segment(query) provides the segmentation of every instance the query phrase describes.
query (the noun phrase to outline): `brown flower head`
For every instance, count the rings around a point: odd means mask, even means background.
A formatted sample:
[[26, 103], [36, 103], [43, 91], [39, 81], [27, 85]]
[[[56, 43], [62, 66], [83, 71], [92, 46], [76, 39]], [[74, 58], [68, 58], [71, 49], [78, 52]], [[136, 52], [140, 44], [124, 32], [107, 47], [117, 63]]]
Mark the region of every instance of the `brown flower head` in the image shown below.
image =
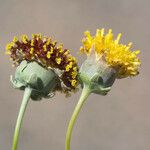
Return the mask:
[[77, 62], [76, 58], [71, 55], [69, 50], [67, 49], [63, 49], [62, 44], [57, 45], [57, 41], [52, 41], [52, 39], [41, 35], [42, 34], [32, 34], [32, 39], [28, 39], [27, 35], [22, 35], [20, 40], [16, 37], [14, 37], [13, 41], [7, 44], [6, 48], [6, 52], [8, 55], [9, 53], [14, 65], [17, 66], [24, 60], [28, 62], [35, 61], [45, 68], [48, 69], [53, 69], [58, 75], [61, 81], [61, 88], [60, 86], [61, 91], [67, 92], [76, 89], [77, 85], [78, 85], [77, 76], [78, 69]]

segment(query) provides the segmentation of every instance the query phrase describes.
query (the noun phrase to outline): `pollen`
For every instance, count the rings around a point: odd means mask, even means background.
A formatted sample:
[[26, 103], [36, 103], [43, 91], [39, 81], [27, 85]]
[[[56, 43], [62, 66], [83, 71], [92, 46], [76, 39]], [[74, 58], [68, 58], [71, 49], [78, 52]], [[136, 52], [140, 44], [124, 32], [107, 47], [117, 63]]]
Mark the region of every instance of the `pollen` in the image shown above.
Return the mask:
[[77, 80], [72, 80], [71, 83], [71, 84], [74, 88], [77, 84]]
[[36, 34], [32, 34], [32, 35], [33, 40], [36, 36]]
[[34, 48], [32, 46], [30, 49], [30, 54], [33, 54], [34, 50]]
[[49, 50], [47, 53], [47, 58], [49, 59], [51, 56], [51, 52]]
[[42, 35], [41, 32], [38, 36], [41, 41], [42, 39]]
[[73, 67], [73, 70], [76, 71], [77, 71], [78, 68], [77, 67]]
[[47, 51], [47, 46], [45, 44], [43, 47], [44, 52], [45, 51]]
[[72, 67], [72, 62], [70, 62], [66, 67], [66, 71], [69, 71]]
[[74, 70], [71, 74], [73, 79], [75, 79], [77, 75], [77, 72], [75, 71]]
[[23, 35], [22, 34], [21, 39], [24, 44], [28, 44], [27, 43], [28, 38], [27, 35]]
[[57, 65], [58, 64], [60, 64], [62, 59], [60, 58], [56, 58]]
[[62, 49], [63, 45], [64, 44], [60, 43], [57, 48], [60, 49]]
[[83, 45], [80, 49], [80, 52], [87, 54], [87, 56], [90, 56], [93, 52], [94, 51], [97, 61], [100, 61], [101, 58], [105, 59], [106, 63], [111, 67], [115, 68], [117, 71], [117, 76], [118, 78], [122, 78], [130, 76], [134, 76], [138, 74], [139, 73], [138, 70], [141, 63], [138, 57], [137, 56], [140, 52], [140, 50], [131, 51], [132, 42], [131, 44], [131, 42], [127, 45], [120, 44], [119, 42], [121, 38], [121, 33], [118, 34], [116, 39], [114, 39], [114, 36], [111, 29], [104, 35], [104, 29], [97, 29], [96, 34], [95, 36], [91, 36], [90, 32], [88, 31], [84, 32], [85, 36], [82, 41]]
[[8, 43], [6, 46], [6, 50], [8, 51], [12, 49], [11, 48], [15, 45], [14, 42], [10, 42], [12, 43]]
[[18, 41], [18, 38], [15, 36], [14, 35], [13, 41], [14, 43]]
[[54, 50], [54, 48], [52, 46], [50, 49], [50, 53], [52, 54]]
[[49, 37], [46, 42], [46, 45], [49, 45], [51, 43], [51, 39]]
[[34, 46], [34, 40], [32, 38], [31, 42], [31, 46]]
[[68, 55], [69, 54], [69, 50], [66, 50], [64, 54], [64, 55]]

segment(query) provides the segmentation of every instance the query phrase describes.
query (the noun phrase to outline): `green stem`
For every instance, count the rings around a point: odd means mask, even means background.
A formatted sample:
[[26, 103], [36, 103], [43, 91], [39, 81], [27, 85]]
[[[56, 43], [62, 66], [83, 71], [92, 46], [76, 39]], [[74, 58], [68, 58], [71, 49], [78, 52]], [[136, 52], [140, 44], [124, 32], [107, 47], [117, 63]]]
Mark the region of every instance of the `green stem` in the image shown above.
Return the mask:
[[82, 92], [82, 93], [78, 102], [75, 108], [70, 121], [68, 127], [66, 135], [66, 150], [70, 150], [70, 146], [72, 131], [77, 118], [80, 111], [83, 105], [87, 98], [90, 94], [91, 92], [89, 87], [85, 85], [84, 86]]
[[19, 115], [18, 116], [15, 129], [14, 134], [12, 148], [12, 150], [17, 150], [18, 141], [19, 137], [20, 130], [22, 122], [26, 108], [31, 95], [32, 89], [28, 87], [25, 88], [25, 89], [23, 98], [22, 103], [20, 107]]

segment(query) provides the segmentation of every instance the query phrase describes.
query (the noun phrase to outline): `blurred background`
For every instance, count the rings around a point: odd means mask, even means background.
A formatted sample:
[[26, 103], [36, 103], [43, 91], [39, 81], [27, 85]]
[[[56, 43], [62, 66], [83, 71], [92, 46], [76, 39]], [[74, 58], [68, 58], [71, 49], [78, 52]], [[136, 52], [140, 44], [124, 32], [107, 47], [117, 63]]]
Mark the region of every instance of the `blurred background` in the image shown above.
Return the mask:
[[[131, 41], [133, 42], [133, 49], [141, 49], [140, 58], [142, 62], [140, 73], [137, 77], [124, 79], [116, 81], [111, 91], [107, 96], [91, 95], [80, 113], [74, 129], [71, 146], [73, 150], [150, 150], [150, 144], [150, 87], [150, 72], [149, 68], [150, 58], [150, 51], [149, 47], [150, 41], [150, 33], [149, 29], [150, 25], [150, 0], [31, 0], [0, 0], [0, 74], [0, 150], [10, 150], [16, 120], [23, 94], [23, 92], [18, 90], [13, 89], [9, 81], [9, 77], [14, 74], [15, 68], [11, 68], [11, 63], [8, 56], [5, 55], [5, 44], [12, 40], [14, 35], [18, 36], [25, 33], [29, 36], [33, 33], [41, 33], [47, 36], [52, 36], [52, 38], [64, 43], [64, 47], [71, 49], [71, 53], [77, 56], [80, 64], [84, 61], [85, 57], [77, 54], [80, 46], [84, 30], [90, 30], [94, 35], [96, 28], [112, 28], [115, 35], [121, 32], [123, 35], [121, 42], [125, 44]], [[57, 93], [55, 97], [51, 100], [44, 99], [39, 102], [30, 101], [25, 116], [20, 137], [18, 150], [65, 150], [65, 135], [68, 123], [81, 92], [81, 90], [76, 94], [72, 94], [72, 97], [66, 99], [64, 95]]]

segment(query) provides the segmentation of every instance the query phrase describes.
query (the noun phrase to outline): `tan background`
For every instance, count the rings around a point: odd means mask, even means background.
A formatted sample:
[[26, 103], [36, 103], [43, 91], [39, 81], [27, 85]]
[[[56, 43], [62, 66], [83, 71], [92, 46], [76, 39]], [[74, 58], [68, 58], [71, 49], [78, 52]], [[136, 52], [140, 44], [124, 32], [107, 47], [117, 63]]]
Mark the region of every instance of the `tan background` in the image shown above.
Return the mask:
[[[80, 114], [75, 127], [72, 140], [72, 150], [150, 150], [150, 99], [149, 82], [150, 72], [149, 68], [150, 64], [150, 16], [150, 0], [0, 0], [0, 60], [0, 150], [10, 150], [15, 123], [23, 93], [12, 88], [9, 81], [9, 76], [14, 73], [15, 69], [11, 67], [11, 63], [9, 61], [9, 57], [4, 55], [5, 44], [11, 40], [14, 35], [19, 35], [25, 33], [29, 35], [40, 32], [48, 36], [51, 36], [59, 41], [64, 43], [65, 47], [70, 48], [72, 53], [79, 58], [79, 65], [86, 57], [76, 55], [81, 44], [81, 39], [85, 30], [90, 29], [94, 35], [96, 28], [112, 28], [115, 35], [122, 31], [124, 43], [132, 41], [135, 49], [141, 49], [142, 66], [140, 71], [140, 75], [134, 78], [123, 79], [116, 81], [109, 95], [104, 97], [97, 95], [91, 95]], [[65, 99], [64, 95], [57, 93], [53, 101], [45, 100], [38, 102], [30, 101], [25, 117], [20, 137], [19, 150], [64, 150], [65, 134], [68, 122], [81, 91], [77, 94], [72, 96], [71, 98]]]

